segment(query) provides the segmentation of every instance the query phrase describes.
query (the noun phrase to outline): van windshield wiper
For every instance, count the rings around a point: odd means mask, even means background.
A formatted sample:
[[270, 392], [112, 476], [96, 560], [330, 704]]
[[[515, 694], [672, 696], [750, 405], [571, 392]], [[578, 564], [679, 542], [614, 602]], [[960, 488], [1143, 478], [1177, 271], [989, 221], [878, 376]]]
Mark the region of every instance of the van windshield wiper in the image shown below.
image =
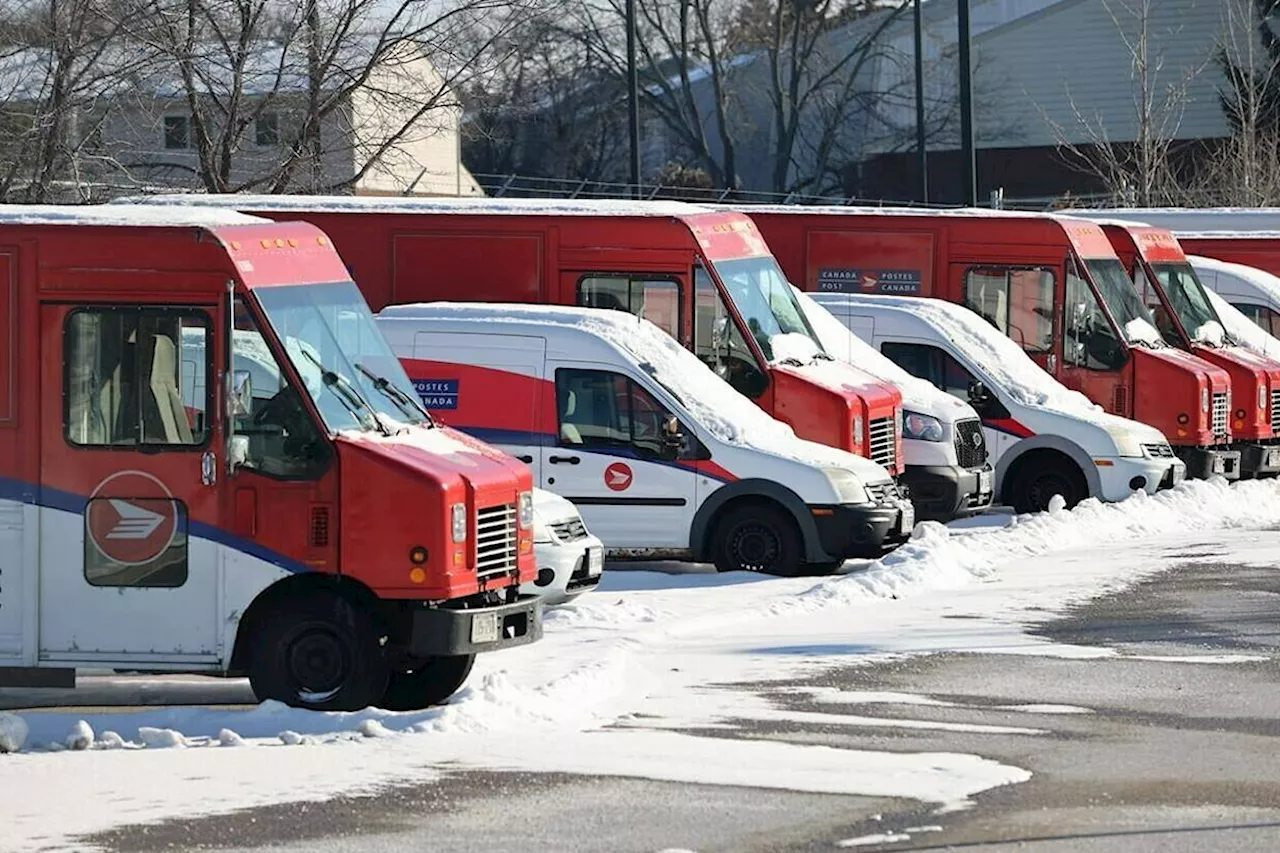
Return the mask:
[[390, 436], [391, 432], [378, 417], [376, 411], [361, 395], [346, 377], [326, 367], [311, 353], [306, 349], [299, 346], [299, 351], [320, 370], [323, 383], [328, 386], [363, 427], [371, 419], [376, 429], [385, 436]]
[[374, 387], [390, 399], [401, 412], [414, 419], [422, 418], [427, 426], [435, 426], [429, 414], [410, 396], [383, 376], [377, 374], [358, 362], [354, 366], [372, 382]]

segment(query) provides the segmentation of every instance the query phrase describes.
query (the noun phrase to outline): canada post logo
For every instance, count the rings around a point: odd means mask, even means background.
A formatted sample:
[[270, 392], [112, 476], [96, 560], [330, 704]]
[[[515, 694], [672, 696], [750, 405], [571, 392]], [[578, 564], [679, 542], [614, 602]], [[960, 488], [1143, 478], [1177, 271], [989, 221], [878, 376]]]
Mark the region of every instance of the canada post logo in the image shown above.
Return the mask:
[[922, 288], [922, 273], [918, 270], [873, 270], [842, 268], [820, 268], [817, 289], [821, 292], [865, 293], [895, 295], [920, 295]]
[[413, 385], [425, 408], [429, 410], [456, 410], [458, 406], [460, 379], [413, 379]]
[[139, 471], [120, 471], [106, 478], [95, 488], [86, 505], [86, 531], [93, 545], [104, 558], [128, 566], [138, 566], [152, 562], [167, 551], [177, 535], [180, 524], [178, 503], [162, 482], [151, 474]]

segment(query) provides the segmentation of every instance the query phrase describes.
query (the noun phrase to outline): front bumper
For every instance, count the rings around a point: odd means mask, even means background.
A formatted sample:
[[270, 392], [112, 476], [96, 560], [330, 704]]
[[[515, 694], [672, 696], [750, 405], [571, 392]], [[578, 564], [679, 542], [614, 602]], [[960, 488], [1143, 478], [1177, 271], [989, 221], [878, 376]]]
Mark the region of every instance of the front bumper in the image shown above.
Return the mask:
[[950, 466], [908, 465], [900, 481], [907, 485], [917, 518], [945, 522], [982, 513], [992, 504], [994, 479], [991, 465], [970, 469]]
[[810, 507], [817, 528], [820, 547], [830, 561], [859, 557], [875, 557], [909, 538], [914, 524], [914, 509], [908, 500], [900, 500], [886, 504], [847, 504], [814, 506]]
[[1266, 477], [1280, 474], [1280, 444], [1264, 444], [1240, 442], [1230, 445], [1234, 449], [1238, 449], [1240, 453], [1240, 476], [1245, 477]]
[[1105, 501], [1120, 501], [1126, 499], [1137, 489], [1153, 495], [1161, 489], [1171, 488], [1186, 479], [1187, 467], [1179, 458], [1157, 458], [1113, 457], [1101, 461], [1111, 463], [1106, 465], [1098, 464], [1096, 469], [1100, 480], [1100, 498]]
[[1173, 448], [1175, 453], [1186, 465], [1187, 477], [1191, 479], [1206, 479], [1213, 476], [1220, 476], [1230, 480], [1238, 480], [1241, 470], [1241, 454], [1239, 450], [1226, 449], [1225, 447], [1194, 447], [1179, 445]]
[[547, 604], [563, 603], [598, 585], [603, 573], [604, 548], [600, 539], [592, 534], [580, 539], [569, 541], [535, 542], [534, 547], [538, 576], [536, 581], [521, 584], [520, 594], [540, 597]]
[[542, 637], [542, 602], [540, 598], [521, 595], [514, 603], [468, 609], [456, 609], [440, 607], [417, 610], [413, 613], [408, 651], [414, 658], [482, 653], [531, 643]]

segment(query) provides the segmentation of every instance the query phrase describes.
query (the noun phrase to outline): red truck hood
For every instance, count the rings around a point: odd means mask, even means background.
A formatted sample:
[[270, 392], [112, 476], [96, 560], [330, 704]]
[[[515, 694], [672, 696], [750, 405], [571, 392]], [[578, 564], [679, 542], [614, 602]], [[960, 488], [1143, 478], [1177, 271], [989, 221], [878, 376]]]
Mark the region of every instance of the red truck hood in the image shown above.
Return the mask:
[[816, 360], [802, 367], [779, 363], [772, 366], [775, 371], [783, 372], [823, 388], [833, 393], [863, 400], [872, 418], [878, 413], [886, 410], [890, 413], [901, 406], [903, 396], [896, 387], [843, 361]]
[[1213, 393], [1229, 391], [1231, 384], [1228, 372], [1191, 353], [1169, 347], [1157, 349], [1148, 349], [1139, 347], [1132, 350], [1145, 357], [1164, 362], [1194, 375], [1199, 379], [1207, 383]]
[[437, 426], [433, 428], [411, 427], [395, 435], [387, 436], [366, 432], [344, 432], [340, 437], [359, 445], [367, 451], [390, 459], [428, 477], [434, 478], [446, 489], [455, 484], [471, 488], [478, 506], [512, 502], [515, 492], [532, 490], [532, 475], [528, 468], [513, 457], [448, 427]]

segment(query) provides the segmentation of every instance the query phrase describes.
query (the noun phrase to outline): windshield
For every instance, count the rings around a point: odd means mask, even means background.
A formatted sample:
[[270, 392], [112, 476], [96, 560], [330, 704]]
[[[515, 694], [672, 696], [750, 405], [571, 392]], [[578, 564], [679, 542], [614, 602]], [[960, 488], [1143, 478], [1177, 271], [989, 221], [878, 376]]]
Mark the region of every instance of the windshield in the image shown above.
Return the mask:
[[1143, 303], [1134, 285], [1118, 259], [1095, 259], [1086, 260], [1085, 264], [1101, 299], [1130, 343], [1147, 342], [1143, 331], [1155, 332], [1154, 318]]
[[714, 265], [738, 311], [770, 362], [791, 358], [807, 361], [823, 350], [794, 297], [789, 283], [771, 255], [727, 261], [716, 261]]
[[1196, 339], [1198, 333], [1211, 323], [1221, 323], [1192, 267], [1187, 263], [1174, 264], [1153, 264], [1152, 268], [1162, 287], [1173, 311], [1187, 334]]
[[329, 430], [352, 429], [370, 430], [378, 427], [369, 410], [370, 406], [383, 421], [421, 423], [429, 421], [416, 402], [413, 389], [400, 364], [376, 326], [370, 310], [353, 282], [257, 288], [254, 294], [312, 396]]

